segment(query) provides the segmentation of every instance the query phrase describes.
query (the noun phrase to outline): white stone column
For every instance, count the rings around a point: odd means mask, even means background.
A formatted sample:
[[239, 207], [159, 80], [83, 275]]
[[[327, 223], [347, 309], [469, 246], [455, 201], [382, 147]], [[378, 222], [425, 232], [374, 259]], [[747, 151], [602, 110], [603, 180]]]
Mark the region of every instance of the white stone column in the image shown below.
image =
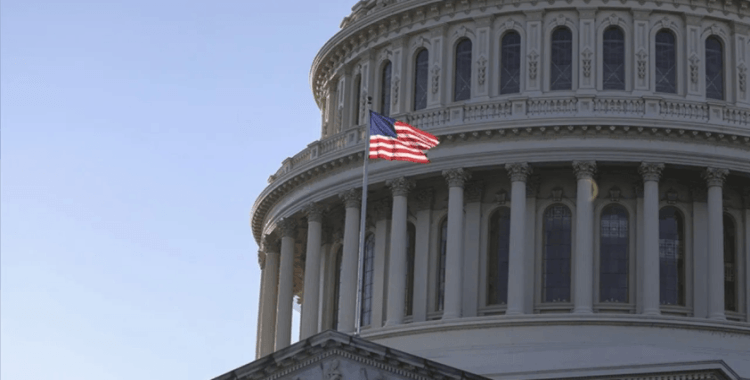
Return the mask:
[[446, 244], [445, 296], [442, 320], [449, 320], [461, 317], [462, 263], [462, 259], [464, 215], [464, 201], [463, 188], [465, 181], [470, 178], [470, 174], [461, 168], [444, 170], [443, 174], [449, 186], [448, 225]]
[[403, 177], [386, 181], [386, 185], [391, 189], [393, 197], [392, 206], [392, 216], [390, 250], [390, 254], [388, 270], [388, 301], [386, 313], [387, 316], [385, 326], [399, 325], [403, 323], [406, 285], [408, 267], [406, 253], [407, 237], [407, 202], [408, 192], [415, 187], [415, 182]]
[[296, 224], [294, 220], [290, 218], [286, 218], [279, 221], [278, 226], [281, 231], [281, 254], [279, 274], [279, 279], [276, 322], [276, 334], [275, 351], [285, 348], [291, 344], [292, 307], [293, 305], [293, 284], [294, 278], [293, 274], [294, 251], [296, 228]]
[[643, 244], [644, 254], [643, 273], [641, 286], [643, 290], [643, 315], [660, 315], [660, 282], [659, 237], [659, 181], [664, 165], [660, 163], [649, 163], [643, 162], [638, 169], [643, 178], [644, 182], [643, 221]]
[[265, 253], [265, 264], [263, 270], [264, 272], [261, 299], [262, 305], [262, 312], [260, 324], [260, 343], [259, 358], [274, 352], [276, 329], [277, 293], [279, 265], [279, 249], [278, 244], [271, 243], [267, 235], [263, 237], [262, 248]]
[[724, 309], [724, 255], [723, 210], [723, 202], [722, 197], [724, 180], [729, 173], [729, 169], [719, 168], [713, 168], [709, 167], [703, 174], [703, 178], [707, 181], [708, 191], [708, 263], [707, 267], [708, 281], [708, 318], [715, 320], [726, 320]]
[[343, 254], [341, 268], [341, 285], [339, 293], [339, 304], [338, 331], [346, 333], [350, 333], [355, 331], [355, 318], [357, 298], [358, 264], [358, 251], [359, 231], [361, 200], [361, 189], [352, 189], [340, 194], [340, 198], [345, 202], [345, 223], [343, 249]]
[[304, 299], [301, 320], [300, 335], [300, 339], [303, 340], [317, 333], [318, 319], [320, 276], [320, 268], [323, 209], [318, 205], [313, 203], [307, 206], [305, 210], [308, 223], [306, 253], [304, 283]]
[[389, 252], [390, 231], [392, 204], [392, 198], [383, 198], [371, 203], [371, 208], [368, 204], [369, 214], [375, 221], [375, 249], [373, 261], [373, 289], [371, 309], [371, 320], [370, 328], [378, 328], [382, 327], [384, 322], [387, 299], [388, 269], [386, 266], [388, 262]]
[[426, 321], [428, 303], [429, 255], [429, 251], [431, 231], [430, 227], [432, 212], [433, 189], [423, 189], [416, 193], [414, 199], [414, 204], [416, 212], [416, 231], [414, 277], [414, 285], [412, 318], [413, 322]]
[[511, 205], [509, 251], [508, 288], [506, 315], [520, 315], [524, 313], [524, 307], [525, 281], [524, 277], [525, 271], [524, 264], [526, 252], [526, 181], [532, 170], [526, 162], [521, 163], [512, 163], [505, 166], [511, 181]]
[[577, 180], [576, 227], [576, 250], [574, 259], [575, 267], [574, 290], [574, 313], [583, 314], [593, 313], [593, 281], [594, 243], [593, 234], [594, 228], [593, 199], [593, 177], [596, 171], [596, 163], [592, 161], [574, 161], [573, 166]]

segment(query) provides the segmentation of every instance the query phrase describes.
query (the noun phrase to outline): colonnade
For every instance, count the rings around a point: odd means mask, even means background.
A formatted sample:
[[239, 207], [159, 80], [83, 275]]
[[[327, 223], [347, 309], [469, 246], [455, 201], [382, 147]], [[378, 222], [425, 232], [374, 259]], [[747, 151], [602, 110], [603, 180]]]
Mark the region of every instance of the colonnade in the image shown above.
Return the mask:
[[[291, 344], [293, 261], [296, 225], [290, 217], [277, 222], [281, 244], [264, 239], [261, 250], [264, 256], [260, 313], [259, 356], [264, 356]], [[593, 314], [594, 260], [594, 207], [593, 178], [596, 172], [596, 161], [574, 161], [572, 165], [577, 179], [575, 241], [576, 245], [573, 293], [574, 314]], [[643, 180], [642, 232], [643, 264], [638, 266], [637, 285], [643, 290], [641, 313], [646, 316], [660, 315], [659, 284], [659, 182], [665, 164], [644, 162], [638, 168]], [[526, 186], [533, 168], [527, 163], [510, 163], [505, 166], [511, 183], [511, 195], [507, 316], [524, 315], [528, 283], [523, 276], [532, 272], [527, 267], [531, 261], [524, 258], [531, 253], [526, 243]], [[452, 320], [462, 317], [462, 306], [464, 227], [464, 187], [471, 174], [463, 167], [442, 171], [449, 188], [445, 284], [442, 320]], [[385, 327], [404, 324], [404, 305], [407, 270], [407, 220], [408, 194], [416, 186], [413, 180], [402, 177], [385, 182], [392, 192], [392, 202], [389, 277]], [[708, 189], [707, 213], [708, 217], [708, 319], [725, 320], [724, 306], [723, 217], [722, 193], [724, 181], [729, 171], [721, 168], [708, 168], [702, 173]], [[345, 214], [338, 319], [338, 330], [347, 333], [355, 332], [359, 224], [361, 189], [350, 189], [339, 196], [345, 207]], [[323, 208], [316, 204], [310, 204], [303, 210], [307, 220], [307, 245], [304, 282], [304, 303], [302, 311], [300, 339], [304, 339], [318, 332], [321, 280], [320, 276]], [[425, 289], [415, 290], [415, 296], [428, 294]], [[417, 247], [417, 252], [425, 252], [426, 247]], [[417, 233], [425, 232], [418, 227]]]

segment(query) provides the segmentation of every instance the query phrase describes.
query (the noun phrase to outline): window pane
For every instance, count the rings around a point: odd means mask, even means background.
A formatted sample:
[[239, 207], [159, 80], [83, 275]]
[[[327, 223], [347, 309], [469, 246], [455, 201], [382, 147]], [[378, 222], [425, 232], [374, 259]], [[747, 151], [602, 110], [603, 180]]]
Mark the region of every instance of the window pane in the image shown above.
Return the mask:
[[608, 90], [625, 90], [625, 47], [624, 34], [620, 28], [616, 27], [611, 27], [605, 30], [603, 37], [603, 65], [602, 69], [603, 81], [603, 89]]
[[335, 259], [335, 265], [334, 292], [333, 301], [334, 303], [332, 321], [332, 327], [338, 331], [338, 318], [340, 306], [340, 298], [341, 276], [341, 266], [343, 254], [343, 246], [338, 249]]
[[383, 68], [381, 78], [381, 92], [380, 113], [385, 116], [390, 116], [391, 89], [391, 64], [389, 60]]
[[440, 235], [440, 254], [438, 266], [437, 306], [437, 310], [439, 311], [443, 310], [445, 283], [446, 260], [447, 228], [447, 218], [443, 222], [441, 226]]
[[516, 93], [520, 92], [521, 47], [521, 40], [520, 35], [514, 31], [508, 33], [502, 38], [501, 49], [500, 91], [501, 94]]
[[709, 37], [705, 43], [706, 65], [706, 97], [709, 98], [723, 100], [723, 59], [722, 46], [720, 40], [715, 37]]
[[550, 85], [550, 90], [568, 90], [572, 89], [572, 34], [570, 30], [566, 28], [559, 28], [552, 33], [551, 50], [551, 62]]
[[723, 219], [724, 241], [724, 290], [725, 310], [732, 311], [737, 311], [737, 276], [736, 253], [736, 235], [735, 224], [732, 218], [725, 214]]
[[544, 225], [544, 247], [542, 277], [543, 282], [542, 287], [543, 292], [542, 297], [543, 302], [570, 302], [571, 237], [571, 211], [565, 205], [557, 204], [549, 207], [545, 212], [543, 221]]
[[454, 101], [470, 99], [471, 87], [472, 42], [468, 39], [464, 39], [456, 45], [455, 67], [454, 90]]
[[362, 301], [360, 313], [361, 319], [361, 326], [367, 326], [371, 324], [372, 299], [373, 291], [374, 259], [375, 238], [373, 234], [369, 234], [365, 240], [363, 268]]
[[600, 224], [600, 302], [615, 302], [628, 303], [628, 276], [629, 254], [628, 245], [629, 241], [628, 224], [628, 213], [622, 205], [610, 205], [603, 209]]
[[413, 315], [412, 314], [414, 279], [414, 270], [415, 248], [415, 237], [416, 233], [414, 225], [411, 223], [407, 223], [407, 262], [406, 283], [405, 306], [405, 316]]
[[671, 31], [663, 30], [657, 33], [655, 40], [655, 80], [657, 92], [672, 93], [676, 93], [676, 59], [675, 38]]
[[489, 229], [488, 274], [487, 305], [505, 305], [507, 302], [508, 278], [509, 245], [510, 225], [510, 209], [504, 207], [494, 212], [490, 219]]
[[414, 110], [418, 110], [426, 108], [427, 102], [428, 71], [429, 52], [425, 49], [422, 49], [417, 55], [416, 59], [415, 68], [414, 106]]
[[669, 206], [660, 210], [659, 238], [660, 272], [660, 303], [666, 305], [685, 305], [685, 299], [684, 290], [685, 286], [684, 227], [683, 217], [677, 208]]

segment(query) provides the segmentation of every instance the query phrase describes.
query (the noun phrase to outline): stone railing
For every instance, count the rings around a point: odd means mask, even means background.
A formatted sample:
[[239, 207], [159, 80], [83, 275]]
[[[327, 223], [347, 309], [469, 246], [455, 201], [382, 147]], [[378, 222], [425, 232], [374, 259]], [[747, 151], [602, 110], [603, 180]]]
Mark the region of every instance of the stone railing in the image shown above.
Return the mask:
[[[572, 97], [505, 100], [492, 102], [463, 104], [456, 107], [417, 111], [404, 115], [402, 120], [420, 129], [431, 130], [491, 122], [504, 123], [517, 123], [526, 119], [563, 119], [574, 118], [579, 121], [600, 117], [632, 117], [636, 120], [653, 119], [659, 123], [671, 121], [680, 123], [685, 121], [729, 126], [750, 127], [750, 109], [726, 105], [720, 105], [697, 102], [636, 98]], [[360, 144], [365, 138], [365, 125], [351, 127], [338, 134], [320, 141], [313, 142], [305, 149], [294, 156], [283, 161], [280, 169], [268, 179], [269, 184], [294, 169], [319, 158], [335, 154]]]

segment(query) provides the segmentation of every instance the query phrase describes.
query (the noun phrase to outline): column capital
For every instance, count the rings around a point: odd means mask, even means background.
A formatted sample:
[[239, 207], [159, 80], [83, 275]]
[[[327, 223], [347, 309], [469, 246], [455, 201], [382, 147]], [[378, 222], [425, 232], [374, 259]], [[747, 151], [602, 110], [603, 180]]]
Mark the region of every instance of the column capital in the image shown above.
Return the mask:
[[303, 212], [307, 216], [308, 222], [317, 222], [322, 223], [323, 217], [325, 213], [326, 209], [320, 204], [315, 202], [311, 202], [304, 207]]
[[274, 239], [268, 234], [264, 234], [261, 240], [261, 249], [264, 251], [266, 255], [274, 254], [274, 253], [278, 254], [280, 251], [280, 243], [279, 239]]
[[259, 249], [258, 252], [258, 263], [261, 270], [263, 270], [265, 269], [266, 259], [266, 254], [264, 251]]
[[443, 170], [442, 174], [445, 178], [447, 182], [449, 187], [463, 187], [466, 181], [471, 178], [471, 174], [467, 171], [462, 168], [451, 169]]
[[578, 180], [585, 179], [592, 179], [596, 171], [596, 161], [573, 161], [572, 164], [575, 174]]
[[280, 229], [282, 237], [295, 237], [297, 224], [295, 220], [289, 217], [281, 219], [277, 223], [277, 227]]
[[425, 188], [427, 189], [422, 189], [415, 194], [415, 200], [414, 204], [416, 210], [428, 210], [432, 208], [432, 205], [434, 192], [432, 188]]
[[643, 178], [644, 182], [649, 181], [654, 181], [658, 182], [661, 177], [662, 172], [664, 168], [664, 163], [656, 163], [642, 162], [639, 168], [639, 174], [641, 174]]
[[525, 162], [519, 162], [517, 163], [510, 163], [505, 165], [505, 168], [512, 183], [513, 182], [526, 182], [529, 176], [533, 171], [531, 167]]
[[407, 196], [410, 190], [412, 190], [416, 185], [415, 181], [404, 177], [400, 177], [398, 178], [390, 179], [385, 182], [386, 186], [390, 188], [394, 197], [397, 196]]
[[339, 198], [345, 203], [345, 208], [359, 208], [361, 205], [361, 198], [362, 190], [359, 188], [354, 188], [345, 191], [339, 194]]
[[707, 187], [712, 187], [716, 186], [719, 187], [723, 187], [726, 176], [729, 174], [729, 170], [724, 168], [718, 168], [708, 167], [702, 174], [702, 178], [706, 180], [707, 184]]

